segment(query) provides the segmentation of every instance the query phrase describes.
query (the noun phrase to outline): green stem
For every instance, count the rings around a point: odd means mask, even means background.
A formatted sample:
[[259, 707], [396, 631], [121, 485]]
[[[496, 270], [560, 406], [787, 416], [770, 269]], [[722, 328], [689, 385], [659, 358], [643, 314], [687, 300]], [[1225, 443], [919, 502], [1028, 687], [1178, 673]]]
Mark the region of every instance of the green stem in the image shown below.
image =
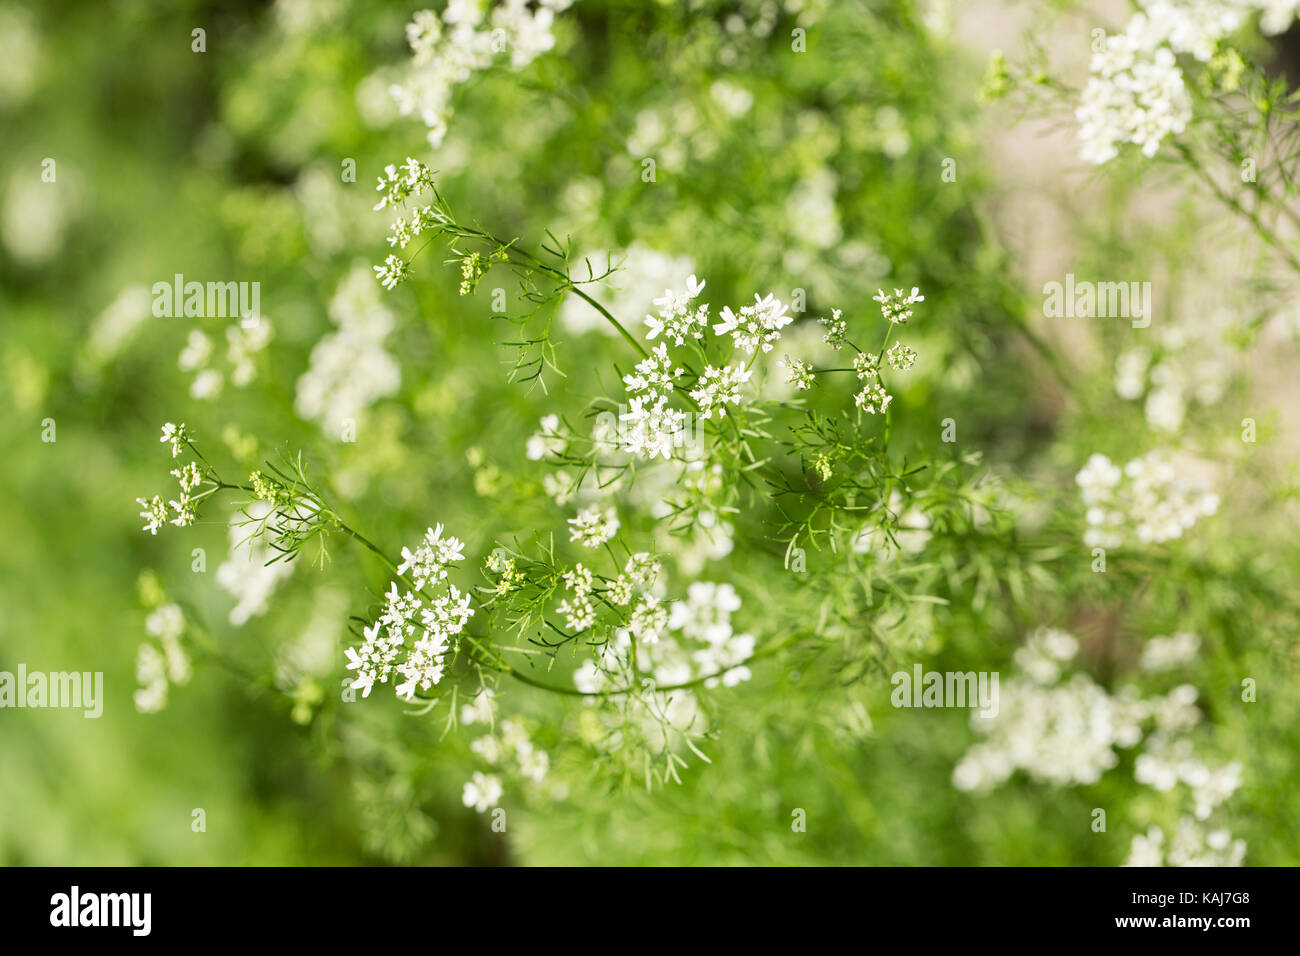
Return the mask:
[[1216, 197], [1235, 212], [1247, 219], [1255, 228], [1258, 235], [1278, 252], [1294, 272], [1300, 275], [1300, 260], [1280, 236], [1263, 223], [1257, 210], [1247, 208], [1234, 196], [1222, 188], [1185, 143], [1177, 143], [1176, 147], [1191, 167]]

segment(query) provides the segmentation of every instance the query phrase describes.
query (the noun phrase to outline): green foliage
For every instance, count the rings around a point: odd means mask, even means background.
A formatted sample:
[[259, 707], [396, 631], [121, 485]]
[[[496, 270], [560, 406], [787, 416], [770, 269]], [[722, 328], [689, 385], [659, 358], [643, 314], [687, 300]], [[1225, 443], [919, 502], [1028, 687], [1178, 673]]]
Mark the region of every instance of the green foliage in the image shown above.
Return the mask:
[[[1186, 735], [1207, 765], [1244, 764], [1242, 786], [1214, 813], [1256, 864], [1295, 864], [1296, 626], [1295, 469], [1281, 375], [1261, 365], [1293, 276], [1295, 92], [1267, 67], [1265, 42], [1247, 25], [1204, 63], [1182, 56], [1196, 120], [1149, 159], [1129, 145], [1083, 194], [1055, 185], [1080, 277], [1160, 276], [1153, 333], [1100, 321], [1064, 333], [1041, 318], [1032, 257], [1006, 235], [997, 146], [987, 132], [1010, 101], [1033, 118], [1069, 117], [1080, 92], [1038, 45], [990, 65], [935, 25], [933, 3], [581, 2], [554, 15], [555, 45], [516, 67], [506, 51], [455, 85], [436, 148], [419, 114], [400, 116], [388, 89], [419, 69], [402, 34], [415, 9], [353, 0], [212, 7], [194, 3], [25, 9], [0, 2], [0, 23], [22, 21], [36, 58], [30, 79], [0, 65], [1, 166], [0, 351], [3, 474], [0, 667], [104, 672], [104, 718], [59, 710], [4, 711], [0, 752], [0, 858], [9, 863], [1120, 864], [1150, 825], [1175, 832], [1182, 798], [1134, 779], [1142, 748], [1117, 747], [1116, 765], [1091, 782], [1058, 786], [1022, 766], [992, 788], [955, 786], [955, 771], [983, 738], [968, 709], [896, 707], [890, 675], [924, 670], [1024, 675], [1026, 635], [1060, 627], [1079, 639], [1068, 666], [1115, 700], [1194, 687], [1200, 720]], [[1174, 539], [1109, 546], [1099, 573], [1076, 477], [1096, 452], [1120, 465], [1167, 446], [1214, 461], [1219, 510]], [[628, 453], [623, 435], [637, 370], [669, 336], [646, 337], [665, 285], [680, 294], [688, 273], [707, 281], [708, 331], [671, 347], [670, 398], [690, 433], [665, 456]], [[390, 587], [454, 618], [434, 678], [397, 698], [397, 673], [363, 690], [348, 663], [393, 606]], [[1151, 375], [1137, 399], [1116, 394], [1116, 362], [1141, 347], [1146, 370], [1195, 363], [1197, 342], [1239, 358], [1210, 400], [1190, 400], [1174, 432], [1150, 424]], [[263, 327], [233, 318], [151, 314], [149, 289], [174, 277], [260, 283]], [[770, 354], [710, 327], [768, 293], [795, 307]], [[1200, 652], [1181, 672], [1148, 672], [1140, 662], [1152, 636], [1195, 632]], [[1240, 226], [1248, 277], [1227, 266], [1210, 201]], [[410, 557], [429, 527], [428, 546], [464, 550], [425, 579]], [[747, 377], [743, 401], [721, 405], [709, 385], [722, 367]], [[1173, 196], [1158, 218], [1130, 214], [1154, 182]], [[141, 534], [135, 496], [158, 497], [158, 534]], [[192, 434], [170, 449], [157, 427], [184, 421]], [[1260, 423], [1258, 444], [1239, 440], [1244, 417]], [[1107, 833], [1088, 828], [1097, 807], [1109, 812]], [[1207, 300], [1225, 319], [1197, 321]]]

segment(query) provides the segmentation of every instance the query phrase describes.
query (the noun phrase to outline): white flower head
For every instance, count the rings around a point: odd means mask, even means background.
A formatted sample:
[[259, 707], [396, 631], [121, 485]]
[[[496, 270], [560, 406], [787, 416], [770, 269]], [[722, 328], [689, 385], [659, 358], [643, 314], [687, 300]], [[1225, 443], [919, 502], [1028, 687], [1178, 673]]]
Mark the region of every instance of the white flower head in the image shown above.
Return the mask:
[[685, 291], [677, 294], [668, 288], [661, 297], [652, 300], [659, 309], [658, 316], [647, 316], [645, 322], [649, 330], [647, 338], [652, 339], [662, 334], [667, 339], [672, 339], [675, 345], [680, 346], [689, 338], [698, 340], [703, 338], [708, 324], [708, 304], [696, 304], [696, 300], [705, 287], [705, 281], [699, 281], [693, 273], [687, 278]]
[[185, 445], [193, 441], [194, 436], [188, 431], [184, 423], [178, 424], [166, 423], [162, 426], [160, 443], [170, 443], [173, 458], [178, 456]]
[[873, 299], [880, 303], [881, 312], [884, 317], [895, 324], [904, 324], [913, 314], [911, 306], [926, 299], [920, 293], [918, 287], [913, 287], [909, 293], [905, 293], [902, 289], [896, 289], [891, 293], [886, 293], [882, 288]]
[[143, 509], [140, 513], [140, 517], [145, 519], [143, 530], [153, 535], [157, 534], [158, 529], [168, 523], [168, 514], [166, 504], [162, 498], [154, 495], [152, 499], [136, 498], [137, 503], [141, 505]]
[[615, 509], [609, 508], [602, 512], [595, 508], [585, 508], [567, 522], [570, 526], [570, 542], [579, 542], [585, 548], [596, 548], [607, 542], [617, 534], [620, 524]]
[[892, 398], [878, 382], [868, 382], [862, 390], [855, 395], [854, 400], [858, 408], [871, 414], [884, 414], [892, 402]]
[[701, 374], [694, 389], [690, 390], [690, 397], [699, 404], [701, 418], [710, 419], [715, 411], [719, 418], [726, 416], [726, 404], [739, 405], [741, 398], [740, 389], [752, 377], [752, 370], [746, 369], [739, 365], [718, 367], [708, 365]]
[[504, 793], [500, 779], [494, 775], [487, 775], [475, 770], [471, 779], [464, 784], [462, 799], [464, 806], [473, 808], [480, 813], [486, 812], [497, 804]]
[[406, 279], [409, 274], [409, 264], [395, 254], [389, 254], [382, 265], [373, 266], [377, 278], [385, 288], [391, 290]]
[[770, 352], [779, 338], [781, 329], [793, 322], [793, 317], [787, 314], [789, 306], [769, 293], [766, 297], [754, 296], [755, 302], [740, 309], [739, 313], [735, 313], [728, 307], [723, 308], [719, 316], [722, 321], [712, 326], [716, 335], [731, 335], [737, 347], [752, 355], [758, 350]]

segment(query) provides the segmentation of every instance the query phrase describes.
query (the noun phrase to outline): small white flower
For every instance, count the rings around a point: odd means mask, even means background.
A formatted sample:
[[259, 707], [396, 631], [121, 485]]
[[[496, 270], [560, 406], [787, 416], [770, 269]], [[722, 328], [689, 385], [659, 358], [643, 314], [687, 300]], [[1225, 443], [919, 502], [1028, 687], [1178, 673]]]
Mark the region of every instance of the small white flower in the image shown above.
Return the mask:
[[701, 374], [694, 389], [689, 393], [691, 398], [699, 404], [701, 417], [708, 420], [716, 410], [720, 418], [726, 415], [726, 404], [739, 405], [741, 398], [740, 393], [741, 387], [752, 377], [752, 371], [738, 366], [725, 366], [718, 368], [708, 364]]
[[704, 289], [706, 282], [698, 281], [693, 274], [687, 278], [685, 292], [678, 294], [669, 289], [660, 297], [653, 300], [654, 304], [660, 307], [659, 316], [647, 316], [645, 322], [649, 329], [647, 338], [652, 339], [661, 334], [673, 340], [675, 345], [682, 346], [687, 338], [700, 339], [704, 337], [708, 322], [708, 304], [695, 305], [694, 301]]
[[563, 452], [567, 443], [560, 430], [560, 421], [557, 415], [552, 414], [543, 417], [540, 421], [540, 428], [538, 432], [528, 438], [526, 445], [526, 456], [531, 460], [540, 460], [548, 454], [558, 454]]
[[472, 776], [471, 780], [464, 784], [462, 799], [464, 806], [471, 807], [480, 813], [486, 812], [497, 804], [503, 794], [503, 790], [500, 780], [494, 775], [486, 775], [476, 770]]
[[594, 508], [585, 508], [567, 522], [571, 527], [570, 542], [580, 542], [583, 547], [595, 548], [605, 543], [617, 534], [620, 524], [616, 512], [613, 508], [606, 509], [603, 513]]
[[213, 349], [212, 340], [200, 330], [191, 330], [187, 339], [187, 343], [178, 356], [178, 366], [183, 371], [194, 371], [205, 366], [210, 359]]
[[492, 723], [496, 712], [495, 693], [492, 688], [482, 688], [469, 704], [462, 706], [460, 717], [462, 723], [468, 725]]
[[373, 266], [377, 278], [385, 288], [391, 290], [408, 277], [409, 271], [409, 264], [398, 256], [389, 254], [382, 265]]
[[593, 626], [596, 619], [595, 611], [588, 592], [577, 592], [571, 600], [565, 600], [557, 607], [557, 611], [565, 617], [567, 627], [574, 632], [581, 632]]
[[197, 487], [203, 477], [196, 462], [190, 462], [181, 469], [173, 469], [170, 474], [177, 478], [182, 493], [188, 493]]
[[892, 396], [888, 394], [880, 384], [875, 382], [869, 382], [860, 392], [855, 395], [855, 403], [858, 408], [871, 414], [884, 414], [892, 401]]
[[624, 376], [623, 380], [628, 391], [638, 397], [660, 398], [671, 395], [675, 386], [675, 380], [684, 374], [684, 368], [674, 367], [668, 353], [666, 344], [662, 343], [652, 351], [650, 355], [636, 366], [634, 373]]
[[892, 346], [886, 353], [886, 358], [891, 367], [897, 371], [904, 371], [910, 369], [914, 364], [917, 356], [915, 351], [900, 342]]
[[685, 439], [686, 412], [669, 407], [667, 396], [660, 395], [649, 404], [640, 396], [630, 398], [628, 411], [620, 414], [621, 427], [619, 438], [622, 449], [632, 454], [651, 459], [661, 455], [666, 459], [670, 458], [673, 449]]
[[590, 594], [594, 587], [594, 578], [592, 572], [578, 562], [573, 569], [564, 573], [562, 577], [565, 585], [577, 595]]
[[629, 620], [628, 629], [637, 640], [649, 644], [657, 643], [667, 630], [669, 614], [667, 609], [659, 605], [658, 599], [650, 595], [644, 595], [641, 601], [634, 610]]
[[802, 390], [809, 389], [815, 380], [811, 365], [799, 359], [786, 355], [782, 363], [787, 370], [787, 383], [793, 385], [796, 390]]
[[168, 515], [166, 504], [160, 496], [155, 496], [149, 500], [137, 497], [136, 501], [145, 509], [140, 512], [140, 517], [145, 519], [146, 523], [142, 530], [146, 531], [155, 536], [159, 528], [168, 523]]
[[878, 295], [872, 298], [880, 304], [882, 315], [891, 322], [904, 325], [913, 313], [910, 307], [914, 304], [922, 301], [926, 298], [919, 293], [919, 288], [913, 287], [910, 293], [905, 293], [900, 289], [895, 289], [892, 294], [878, 289]]
[[161, 432], [160, 443], [170, 443], [173, 458], [178, 456], [185, 445], [193, 440], [193, 435], [188, 432], [184, 423], [178, 425], [171, 423], [164, 423]]
[[719, 316], [722, 321], [714, 325], [713, 329], [716, 335], [731, 335], [737, 347], [752, 355], [759, 349], [769, 353], [780, 336], [780, 330], [794, 321], [787, 313], [789, 306], [769, 293], [766, 297], [756, 296], [753, 304], [741, 308], [739, 314], [733, 312], [729, 307], [724, 307]]
[[874, 374], [878, 371], [879, 357], [873, 353], [859, 353], [853, 357], [853, 367], [859, 380], [863, 380]]
[[831, 319], [822, 318], [817, 321], [827, 329], [823, 341], [837, 351], [843, 347], [847, 333], [847, 322], [841, 318], [843, 310], [833, 309]]

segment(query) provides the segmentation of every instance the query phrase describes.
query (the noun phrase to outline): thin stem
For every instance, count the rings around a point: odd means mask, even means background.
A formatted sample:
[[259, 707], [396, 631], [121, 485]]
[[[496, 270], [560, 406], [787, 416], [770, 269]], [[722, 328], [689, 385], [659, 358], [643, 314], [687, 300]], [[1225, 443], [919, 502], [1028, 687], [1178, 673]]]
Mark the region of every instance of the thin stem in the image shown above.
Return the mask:
[[484, 233], [485, 238], [510, 252], [515, 252], [533, 265], [559, 281], [603, 316], [622, 337], [637, 350], [643, 358], [649, 357], [649, 353], [606, 308], [576, 285], [566, 273], [547, 264], [534, 255], [512, 243], [507, 243], [490, 234]]
[[1222, 188], [1185, 143], [1176, 143], [1176, 147], [1191, 167], [1217, 198], [1251, 223], [1260, 237], [1278, 252], [1295, 273], [1300, 274], [1300, 260], [1280, 237], [1262, 221], [1257, 210], [1247, 208], [1234, 196]]

